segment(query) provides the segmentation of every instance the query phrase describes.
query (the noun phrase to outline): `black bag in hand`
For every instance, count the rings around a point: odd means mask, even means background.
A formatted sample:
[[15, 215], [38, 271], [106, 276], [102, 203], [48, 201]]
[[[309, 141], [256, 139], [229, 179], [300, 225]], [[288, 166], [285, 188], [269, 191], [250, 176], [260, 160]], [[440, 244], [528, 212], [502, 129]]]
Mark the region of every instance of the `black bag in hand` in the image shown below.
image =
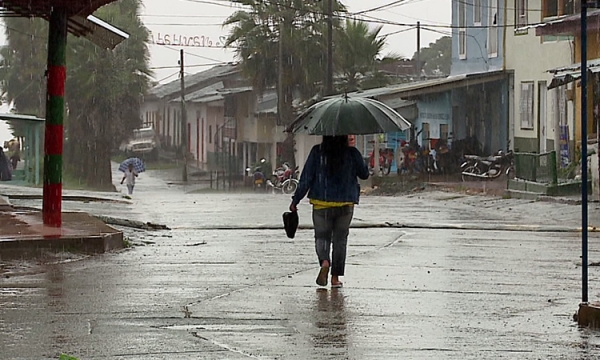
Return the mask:
[[288, 238], [293, 239], [297, 230], [299, 223], [299, 219], [297, 211], [293, 211], [295, 212], [287, 212], [283, 213], [283, 217], [284, 227]]

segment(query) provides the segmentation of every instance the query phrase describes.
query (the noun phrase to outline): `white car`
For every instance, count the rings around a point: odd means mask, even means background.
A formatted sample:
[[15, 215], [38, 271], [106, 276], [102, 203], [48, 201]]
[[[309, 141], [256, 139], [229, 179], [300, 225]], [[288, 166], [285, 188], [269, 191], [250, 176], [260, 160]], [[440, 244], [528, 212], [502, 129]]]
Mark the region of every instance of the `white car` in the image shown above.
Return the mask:
[[141, 128], [133, 131], [133, 138], [120, 146], [120, 150], [130, 156], [134, 156], [150, 160], [158, 160], [159, 142], [153, 128]]

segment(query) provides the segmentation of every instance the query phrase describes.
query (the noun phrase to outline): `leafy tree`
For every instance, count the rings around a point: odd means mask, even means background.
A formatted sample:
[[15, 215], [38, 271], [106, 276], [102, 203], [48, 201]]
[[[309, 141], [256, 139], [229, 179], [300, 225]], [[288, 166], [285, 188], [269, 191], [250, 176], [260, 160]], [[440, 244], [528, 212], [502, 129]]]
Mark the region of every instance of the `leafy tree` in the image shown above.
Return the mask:
[[116, 148], [133, 130], [141, 125], [140, 110], [142, 96], [149, 87], [149, 55], [147, 44], [149, 33], [138, 16], [141, 5], [141, 0], [123, 0], [114, 4], [101, 8], [97, 15], [129, 34], [129, 38], [112, 51], [100, 48], [85, 39], [70, 39], [67, 85], [68, 122], [67, 127], [67, 158], [70, 172], [77, 177], [83, 179], [89, 184], [101, 188], [112, 187], [110, 164], [111, 150]]
[[[111, 150], [117, 147], [133, 130], [141, 125], [139, 113], [141, 98], [149, 86], [148, 52], [147, 43], [150, 35], [138, 16], [141, 5], [141, 0], [122, 0], [97, 10], [96, 15], [128, 33], [130, 37], [112, 51], [99, 48], [86, 39], [69, 37], [67, 45], [67, 65], [65, 139], [65, 170], [91, 187], [102, 189], [112, 189], [110, 162]], [[6, 18], [8, 45], [1, 50], [2, 60], [0, 72], [0, 85], [7, 101], [12, 101], [16, 111], [20, 113], [32, 113], [43, 117], [45, 112], [45, 81], [43, 77], [47, 56], [47, 24], [41, 19]], [[13, 29], [28, 29], [21, 32]], [[39, 77], [42, 81], [36, 82]]]
[[[47, 56], [47, 49], [48, 23], [39, 19], [27, 19], [11, 17], [5, 17], [5, 33], [8, 44], [0, 49], [0, 55], [2, 59], [0, 63], [0, 87], [2, 91], [2, 98], [6, 101], [13, 104], [14, 108], [20, 113], [43, 117], [45, 111], [46, 83], [44, 72]], [[26, 31], [18, 29], [27, 29]]]
[[[420, 60], [424, 64], [422, 68], [426, 74], [430, 75], [439, 72], [440, 75], [449, 75], [451, 67], [452, 45], [452, 40], [450, 36], [445, 36], [440, 38], [434, 43], [430, 43], [429, 47], [421, 48]], [[413, 60], [416, 61], [417, 53], [413, 54]]]

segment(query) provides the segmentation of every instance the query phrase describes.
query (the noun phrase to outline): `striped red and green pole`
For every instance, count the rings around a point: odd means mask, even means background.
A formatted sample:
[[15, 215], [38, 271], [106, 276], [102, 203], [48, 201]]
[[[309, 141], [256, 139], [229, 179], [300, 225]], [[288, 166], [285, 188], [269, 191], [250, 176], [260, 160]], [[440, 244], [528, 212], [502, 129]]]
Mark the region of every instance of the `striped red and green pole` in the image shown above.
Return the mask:
[[67, 14], [66, 8], [53, 8], [50, 18], [48, 54], [46, 112], [44, 154], [44, 176], [43, 199], [43, 221], [44, 225], [55, 227], [61, 227], [62, 223], [61, 211], [62, 203], [62, 169], [63, 137], [64, 133], [63, 122], [65, 102], [64, 98], [66, 75]]

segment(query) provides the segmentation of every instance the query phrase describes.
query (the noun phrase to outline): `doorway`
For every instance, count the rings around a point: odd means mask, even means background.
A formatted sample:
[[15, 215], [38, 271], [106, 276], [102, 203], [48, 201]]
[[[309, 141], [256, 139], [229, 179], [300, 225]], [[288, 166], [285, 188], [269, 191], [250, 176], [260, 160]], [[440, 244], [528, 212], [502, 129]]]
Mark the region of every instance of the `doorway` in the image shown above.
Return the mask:
[[538, 145], [538, 150], [539, 154], [547, 152], [547, 94], [548, 90], [546, 81], [539, 81], [538, 84], [538, 135], [539, 142]]

